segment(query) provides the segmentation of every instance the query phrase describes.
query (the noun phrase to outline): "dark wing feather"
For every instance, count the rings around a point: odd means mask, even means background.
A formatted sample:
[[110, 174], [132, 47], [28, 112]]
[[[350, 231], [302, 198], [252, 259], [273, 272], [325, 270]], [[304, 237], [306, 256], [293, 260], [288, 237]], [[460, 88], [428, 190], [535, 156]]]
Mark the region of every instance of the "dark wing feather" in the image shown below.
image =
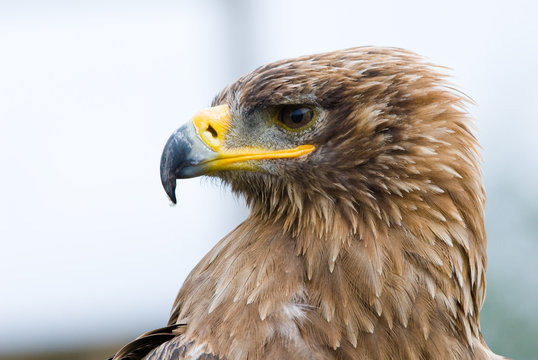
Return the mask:
[[169, 326], [154, 330], [146, 333], [126, 345], [122, 348], [112, 357], [108, 360], [136, 360], [143, 359], [149, 352], [162, 344], [183, 333], [186, 324], [175, 324]]

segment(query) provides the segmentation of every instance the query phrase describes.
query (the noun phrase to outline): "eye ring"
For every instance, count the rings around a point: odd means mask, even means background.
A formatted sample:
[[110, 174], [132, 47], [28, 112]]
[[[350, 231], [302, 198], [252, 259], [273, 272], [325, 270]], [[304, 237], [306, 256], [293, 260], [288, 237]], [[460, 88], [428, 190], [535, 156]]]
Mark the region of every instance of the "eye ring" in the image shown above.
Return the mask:
[[276, 119], [277, 123], [282, 126], [288, 130], [293, 131], [298, 131], [302, 130], [306, 128], [312, 124], [316, 117], [315, 111], [311, 108], [307, 106], [301, 105], [289, 105], [281, 108], [278, 112]]

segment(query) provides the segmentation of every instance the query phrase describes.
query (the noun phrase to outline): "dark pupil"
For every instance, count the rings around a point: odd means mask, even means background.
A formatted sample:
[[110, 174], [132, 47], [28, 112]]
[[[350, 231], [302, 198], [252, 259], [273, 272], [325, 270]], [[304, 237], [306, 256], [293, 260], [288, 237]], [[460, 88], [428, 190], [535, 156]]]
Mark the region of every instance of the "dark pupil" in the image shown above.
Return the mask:
[[294, 129], [299, 129], [304, 126], [311, 122], [314, 117], [314, 112], [311, 108], [307, 107], [295, 106], [289, 106], [282, 109], [279, 115], [279, 121], [281, 122], [289, 128]]
[[301, 109], [296, 109], [290, 112], [290, 119], [293, 123], [298, 124], [302, 122], [306, 113], [306, 109]]

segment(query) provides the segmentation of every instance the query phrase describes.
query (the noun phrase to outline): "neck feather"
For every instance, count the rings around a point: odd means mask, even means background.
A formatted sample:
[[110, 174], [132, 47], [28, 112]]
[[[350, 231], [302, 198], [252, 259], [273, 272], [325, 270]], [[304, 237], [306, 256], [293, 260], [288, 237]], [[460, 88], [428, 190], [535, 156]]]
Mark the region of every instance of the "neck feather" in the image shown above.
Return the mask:
[[482, 221], [473, 220], [483, 218], [483, 192], [479, 185], [476, 193], [467, 191], [473, 184], [442, 182], [427, 182], [420, 190], [376, 197], [374, 202], [372, 194], [349, 200], [349, 187], [339, 195], [308, 191], [300, 190], [290, 184], [282, 185], [276, 190], [273, 182], [265, 195], [250, 201], [252, 213], [248, 221], [270, 229], [276, 236], [294, 242], [295, 255], [302, 259], [309, 304], [316, 309], [321, 320], [328, 343], [336, 349], [346, 340], [354, 347], [368, 334], [375, 334], [378, 342], [395, 340], [390, 336], [381, 341], [377, 336], [387, 331], [414, 339], [413, 352], [418, 346], [425, 355], [430, 349], [445, 348], [449, 342], [460, 353], [484, 344], [479, 329], [479, 312], [485, 295], [485, 235]]

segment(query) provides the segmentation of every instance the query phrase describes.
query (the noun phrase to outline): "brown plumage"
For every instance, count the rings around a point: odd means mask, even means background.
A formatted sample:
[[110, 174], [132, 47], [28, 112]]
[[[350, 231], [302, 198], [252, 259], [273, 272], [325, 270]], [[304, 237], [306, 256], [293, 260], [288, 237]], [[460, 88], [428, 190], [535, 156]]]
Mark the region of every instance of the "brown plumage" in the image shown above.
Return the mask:
[[[263, 66], [224, 89], [213, 101], [213, 105], [228, 105], [230, 122], [218, 151], [249, 148], [274, 150], [294, 148], [306, 144], [314, 145], [314, 151], [301, 156], [244, 161], [245, 167], [215, 168], [185, 175], [179, 170], [162, 175], [165, 180], [205, 174], [218, 177], [247, 199], [251, 215], [212, 249], [190, 273], [177, 296], [167, 328], [148, 333], [119, 351], [113, 359], [271, 359], [495, 359], [480, 333], [479, 314], [485, 295], [486, 239], [483, 219], [485, 197], [479, 165], [478, 146], [465, 108], [466, 97], [449, 87], [442, 72], [415, 54], [399, 49], [363, 47], [285, 60]], [[313, 122], [296, 131], [280, 124], [283, 110], [312, 109]], [[163, 167], [171, 167], [165, 150]], [[219, 130], [208, 128], [216, 139]]]

